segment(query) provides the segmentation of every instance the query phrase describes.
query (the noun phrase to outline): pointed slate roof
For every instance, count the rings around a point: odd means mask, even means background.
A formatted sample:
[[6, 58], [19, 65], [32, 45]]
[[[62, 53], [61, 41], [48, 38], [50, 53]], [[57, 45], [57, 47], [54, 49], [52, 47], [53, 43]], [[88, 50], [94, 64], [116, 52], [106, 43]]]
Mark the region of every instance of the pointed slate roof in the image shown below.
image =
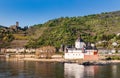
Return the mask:
[[82, 40], [79, 36], [76, 41], [77, 42], [84, 42], [83, 39]]

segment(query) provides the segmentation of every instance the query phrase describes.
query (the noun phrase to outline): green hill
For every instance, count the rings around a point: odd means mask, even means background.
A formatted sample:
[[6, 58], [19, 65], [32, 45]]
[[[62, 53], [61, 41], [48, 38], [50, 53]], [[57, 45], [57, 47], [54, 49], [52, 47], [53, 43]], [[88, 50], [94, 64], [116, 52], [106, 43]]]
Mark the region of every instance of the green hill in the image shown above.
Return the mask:
[[111, 43], [111, 39], [113, 41], [117, 40], [118, 43], [120, 43], [120, 39], [119, 35], [117, 38], [116, 34], [119, 33], [120, 33], [120, 11], [116, 11], [114, 12], [110, 12], [98, 14], [94, 14], [86, 16], [68, 17], [62, 17], [50, 20], [47, 22], [43, 24], [39, 24], [32, 26], [28, 28], [29, 27], [23, 27], [25, 28], [18, 27], [17, 29], [13, 29], [9, 27], [5, 27], [0, 25], [0, 46], [3, 47], [13, 47], [9, 45], [13, 44], [11, 43], [14, 42], [14, 44], [18, 44], [17, 43], [16, 39], [17, 40], [20, 42], [19, 40], [26, 41], [27, 44], [21, 45], [21, 47], [32, 47], [34, 48], [47, 45], [51, 45], [57, 47], [55, 48], [59, 48], [61, 44], [68, 45], [74, 45], [74, 41], [76, 40], [78, 36], [81, 36], [84, 40], [85, 42], [89, 42], [96, 43], [96, 42], [105, 40]]
[[25, 46], [30, 47], [37, 47], [47, 45], [52, 45], [56, 47], [60, 47], [61, 44], [70, 45], [74, 45], [74, 42], [76, 38], [80, 35], [81, 35], [84, 40], [84, 41], [89, 42], [94, 42], [92, 43], [103, 40], [108, 40], [108, 41], [112, 39], [112, 38], [116, 36], [114, 35], [120, 32], [120, 11], [115, 11], [117, 12], [111, 12], [98, 14], [94, 14], [86, 16], [70, 17], [63, 17], [55, 19], [50, 20], [47, 22], [43, 24], [33, 25], [35, 26], [30, 27], [27, 31], [27, 32], [31, 37], [27, 45]]

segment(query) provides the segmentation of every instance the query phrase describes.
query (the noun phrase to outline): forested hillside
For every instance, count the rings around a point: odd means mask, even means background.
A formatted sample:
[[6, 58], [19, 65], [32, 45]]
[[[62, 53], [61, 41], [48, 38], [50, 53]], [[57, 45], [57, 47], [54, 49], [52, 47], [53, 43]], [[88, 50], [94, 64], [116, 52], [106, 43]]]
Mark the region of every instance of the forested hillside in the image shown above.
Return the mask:
[[[55, 19], [50, 20], [47, 22], [43, 24], [41, 24], [35, 25], [31, 27], [27, 30], [27, 34], [28, 32], [29, 36], [31, 36], [29, 41], [26, 47], [37, 47], [47, 45], [52, 45], [56, 47], [60, 47], [61, 44], [68, 45], [74, 45], [74, 42], [77, 37], [81, 35], [85, 42], [89, 42], [96, 43], [98, 41], [106, 40], [109, 41], [117, 36], [115, 35], [120, 32], [120, 11], [116, 11], [116, 12], [103, 13], [99, 14], [95, 14], [86, 16], [70, 17], [63, 17]], [[119, 40], [119, 37], [116, 38]]]
[[[96, 43], [99, 41], [107, 41], [107, 44], [111, 44], [114, 41], [118, 41], [116, 42], [120, 44], [120, 36], [116, 36], [116, 34], [120, 33], [120, 11], [115, 11], [117, 12], [111, 12], [98, 14], [94, 14], [86, 16], [68, 17], [62, 17], [50, 20], [47, 22], [43, 24], [38, 24], [33, 26], [21, 28], [19, 27], [16, 29], [12, 29], [9, 27], [0, 26], [0, 46], [3, 47], [9, 46], [12, 41], [15, 42], [12, 40], [23, 40], [23, 41], [27, 40], [28, 43], [24, 46], [22, 47], [31, 48], [36, 48], [41, 46], [50, 45], [54, 46], [57, 48], [59, 48], [61, 44], [68, 45], [74, 45], [74, 41], [76, 40], [78, 36], [81, 36], [84, 40], [85, 42], [89, 42]], [[103, 47], [106, 45], [102, 45]]]

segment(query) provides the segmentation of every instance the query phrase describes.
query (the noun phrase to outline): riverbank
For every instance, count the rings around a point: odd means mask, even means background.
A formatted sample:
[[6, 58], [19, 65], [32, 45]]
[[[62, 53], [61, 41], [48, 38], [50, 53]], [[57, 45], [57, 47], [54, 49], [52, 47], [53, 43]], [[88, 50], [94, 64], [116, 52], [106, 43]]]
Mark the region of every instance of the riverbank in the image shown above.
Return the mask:
[[120, 60], [98, 60], [96, 61], [94, 60], [95, 61], [91, 60], [87, 61], [89, 60], [75, 60], [61, 59], [42, 59], [28, 58], [22, 58], [24, 59], [20, 59], [18, 60], [29, 61], [43, 62], [54, 62], [67, 63], [77, 63], [81, 65], [101, 65], [112, 64], [116, 64], [120, 63]]
[[65, 62], [65, 59], [42, 59], [30, 58], [22, 58], [24, 59], [20, 59], [18, 60], [29, 61], [33, 61], [46, 62]]
[[[25, 55], [27, 56], [21, 55], [15, 55], [15, 56], [11, 58], [10, 56], [10, 58], [6, 58], [7, 60], [11, 60], [12, 62], [12, 60], [19, 61], [28, 61], [41, 62], [54, 62], [67, 63], [77, 63], [81, 65], [99, 65], [112, 64], [120, 63], [120, 60], [86, 60], [74, 59], [76, 60], [69, 59], [59, 58], [45, 59], [40, 59], [34, 58], [34, 55]], [[2, 55], [1, 57], [3, 57]], [[5, 59], [5, 56], [4, 57]]]

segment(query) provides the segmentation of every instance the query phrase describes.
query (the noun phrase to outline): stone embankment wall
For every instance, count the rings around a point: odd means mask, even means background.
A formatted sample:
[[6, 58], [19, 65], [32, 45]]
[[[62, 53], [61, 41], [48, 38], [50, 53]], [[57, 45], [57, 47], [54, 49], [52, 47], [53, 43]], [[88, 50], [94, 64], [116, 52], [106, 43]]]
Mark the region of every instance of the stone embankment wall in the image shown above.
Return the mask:
[[99, 56], [97, 55], [85, 55], [84, 58], [84, 60], [99, 60]]

